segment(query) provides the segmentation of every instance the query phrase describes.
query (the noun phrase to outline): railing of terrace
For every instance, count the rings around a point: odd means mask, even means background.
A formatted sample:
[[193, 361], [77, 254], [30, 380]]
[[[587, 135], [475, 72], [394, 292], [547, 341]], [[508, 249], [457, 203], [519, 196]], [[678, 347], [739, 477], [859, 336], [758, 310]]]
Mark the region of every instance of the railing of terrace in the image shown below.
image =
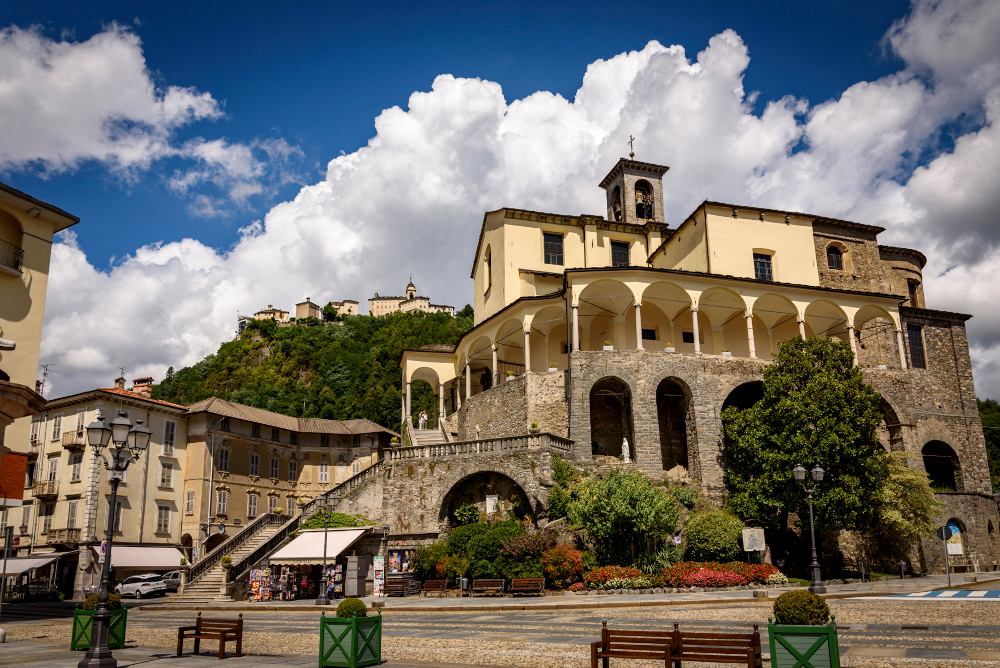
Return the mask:
[[6, 241], [0, 240], [0, 264], [18, 272], [21, 270], [22, 266], [24, 251], [19, 247]]
[[567, 454], [571, 454], [574, 441], [550, 433], [540, 433], [509, 437], [450, 442], [438, 444], [400, 448], [389, 451], [391, 462], [422, 458], [437, 458], [479, 454], [493, 454], [518, 451], [543, 450], [551, 450]]

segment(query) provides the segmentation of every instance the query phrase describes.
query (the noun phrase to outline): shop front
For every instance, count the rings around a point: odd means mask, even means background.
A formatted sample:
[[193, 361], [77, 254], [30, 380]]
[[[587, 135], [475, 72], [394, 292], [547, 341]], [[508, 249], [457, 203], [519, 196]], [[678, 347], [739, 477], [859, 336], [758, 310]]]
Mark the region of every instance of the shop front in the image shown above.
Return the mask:
[[[254, 570], [250, 573], [249, 598], [256, 601], [278, 600], [315, 599], [319, 595], [322, 577], [322, 566], [324, 559], [324, 529], [311, 529], [306, 530], [277, 552], [268, 561], [268, 567]], [[326, 535], [326, 554], [328, 593], [331, 599], [364, 595], [372, 559], [370, 554], [360, 553], [358, 549], [373, 532], [373, 527], [327, 529]]]
[[[176, 547], [160, 545], [123, 545], [113, 544], [111, 554], [111, 580], [113, 584], [131, 576], [152, 573], [161, 574], [179, 568], [184, 554]], [[74, 584], [74, 598], [80, 599], [98, 591], [102, 564], [101, 545], [87, 547], [81, 554], [76, 580]]]
[[4, 601], [48, 600], [58, 598], [57, 591], [61, 591], [62, 575], [72, 562], [76, 562], [77, 552], [42, 553], [27, 557], [11, 558], [6, 561], [5, 574], [0, 585]]

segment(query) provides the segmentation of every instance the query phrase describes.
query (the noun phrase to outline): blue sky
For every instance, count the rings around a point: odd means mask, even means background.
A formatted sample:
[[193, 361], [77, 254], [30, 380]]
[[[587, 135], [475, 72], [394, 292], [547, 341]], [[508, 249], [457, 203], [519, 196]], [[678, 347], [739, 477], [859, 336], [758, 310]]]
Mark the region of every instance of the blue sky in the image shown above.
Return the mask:
[[[1000, 254], [1000, 4], [993, 0], [918, 0], [870, 3], [654, 3], [646, 5], [508, 3], [476, 6], [306, 3], [19, 3], [0, 13], [0, 179], [80, 216], [83, 221], [54, 245], [41, 359], [61, 370], [50, 382], [50, 397], [106, 384], [118, 371], [161, 378], [167, 367], [193, 364], [233, 335], [236, 314], [303, 300], [365, 300], [374, 292], [398, 294], [411, 273], [421, 293], [459, 307], [472, 300], [469, 271], [483, 212], [505, 206], [570, 213], [601, 213], [603, 199], [597, 184], [635, 136], [637, 158], [671, 166], [664, 184], [667, 221], [676, 223], [705, 198], [827, 215], [885, 226], [880, 242], [926, 252], [925, 291], [930, 308], [970, 313], [969, 342], [980, 396], [1000, 396], [1000, 312], [992, 295]], [[128, 328], [104, 317], [111, 302]]]

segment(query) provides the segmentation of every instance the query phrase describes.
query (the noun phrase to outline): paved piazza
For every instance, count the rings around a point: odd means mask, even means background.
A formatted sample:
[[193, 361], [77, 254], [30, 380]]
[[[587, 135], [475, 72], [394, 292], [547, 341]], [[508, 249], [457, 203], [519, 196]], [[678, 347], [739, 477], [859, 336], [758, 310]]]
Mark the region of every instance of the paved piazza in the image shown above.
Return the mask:
[[[687, 628], [724, 631], [746, 631], [757, 622], [765, 635], [770, 603], [749, 601], [737, 603], [613, 608], [598, 610], [579, 609], [483, 613], [468, 611], [404, 612], [388, 611], [384, 616], [383, 656], [387, 666], [406, 667], [496, 666], [589, 667], [589, 643], [596, 638], [602, 618], [612, 626], [631, 628], [669, 628], [675, 620]], [[953, 596], [904, 596], [896, 598], [858, 598], [829, 601], [837, 620], [844, 667], [931, 666], [944, 668], [1000, 665], [1000, 600], [994, 583], [969, 586]], [[315, 666], [318, 641], [316, 608], [298, 606], [278, 611], [246, 610], [245, 659], [228, 658], [226, 665]], [[128, 649], [118, 652], [119, 666], [140, 665], [151, 668], [217, 665], [209, 653], [216, 644], [203, 643], [203, 656], [174, 658], [175, 627], [192, 622], [195, 612], [167, 610], [156, 604], [137, 607], [129, 614]], [[10, 643], [0, 646], [0, 666], [74, 667], [82, 654], [66, 651], [70, 621], [24, 613], [21, 618], [4, 623]], [[205, 616], [230, 616], [236, 613], [206, 611]], [[685, 663], [692, 668], [711, 664]], [[970, 598], [968, 593], [986, 592]], [[619, 665], [641, 665], [623, 661]]]

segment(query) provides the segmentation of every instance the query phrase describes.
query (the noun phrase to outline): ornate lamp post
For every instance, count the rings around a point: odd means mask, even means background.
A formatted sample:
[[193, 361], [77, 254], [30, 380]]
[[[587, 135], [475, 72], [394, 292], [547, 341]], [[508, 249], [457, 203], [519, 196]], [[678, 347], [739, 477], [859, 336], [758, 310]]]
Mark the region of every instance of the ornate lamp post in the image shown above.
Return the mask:
[[807, 591], [816, 594], [826, 593], [826, 589], [821, 580], [821, 571], [817, 556], [814, 525], [813, 496], [817, 486], [824, 479], [825, 471], [817, 465], [810, 472], [813, 482], [812, 487], [807, 487], [805, 483], [807, 470], [798, 464], [793, 470], [794, 479], [798, 482], [807, 496], [809, 506], [810, 528], [812, 555], [810, 567], [812, 575], [812, 582]]
[[[133, 426], [122, 410], [109, 426], [105, 424], [105, 418], [100, 415], [87, 428], [87, 439], [95, 455], [102, 459], [105, 469], [111, 472], [111, 495], [106, 533], [106, 548], [102, 567], [98, 603], [92, 622], [91, 646], [77, 668], [116, 668], [117, 664], [108, 646], [108, 641], [111, 615], [108, 606], [110, 591], [110, 570], [113, 533], [115, 529], [117, 493], [122, 474], [132, 462], [137, 460], [147, 448], [152, 432], [139, 421]], [[103, 455], [110, 442], [113, 448], [110, 452], [111, 462]]]

